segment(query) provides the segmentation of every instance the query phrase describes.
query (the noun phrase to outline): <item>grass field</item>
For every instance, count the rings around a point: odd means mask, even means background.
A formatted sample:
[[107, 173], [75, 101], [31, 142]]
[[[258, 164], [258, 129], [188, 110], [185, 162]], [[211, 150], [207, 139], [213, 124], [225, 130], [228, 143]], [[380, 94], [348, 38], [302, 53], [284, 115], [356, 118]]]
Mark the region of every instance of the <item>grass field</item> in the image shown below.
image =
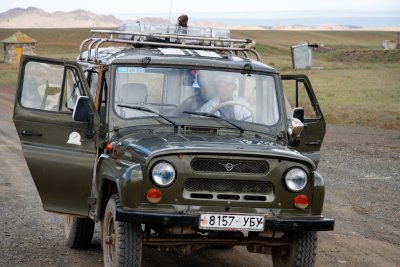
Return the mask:
[[[263, 62], [276, 68], [282, 73], [291, 73], [295, 72], [291, 67], [290, 45], [306, 42], [324, 44], [324, 48], [313, 51], [314, 66], [322, 68], [317, 70], [295, 71], [306, 73], [310, 78], [328, 123], [350, 125], [365, 126], [379, 128], [400, 129], [400, 49], [393, 51], [383, 51], [379, 47], [383, 40], [390, 39], [397, 39], [397, 33], [391, 32], [341, 31], [309, 31], [305, 32], [295, 31], [234, 31], [233, 36], [239, 38], [251, 38], [257, 40], [257, 49], [262, 54]], [[22, 31], [38, 41], [36, 51], [38, 55], [57, 58], [75, 59], [78, 53], [80, 42], [89, 36], [89, 29], [27, 29]], [[15, 87], [17, 77], [18, 67], [3, 64], [3, 49], [0, 53], [0, 88]], [[16, 30], [0, 29], [0, 41], [12, 34]]]

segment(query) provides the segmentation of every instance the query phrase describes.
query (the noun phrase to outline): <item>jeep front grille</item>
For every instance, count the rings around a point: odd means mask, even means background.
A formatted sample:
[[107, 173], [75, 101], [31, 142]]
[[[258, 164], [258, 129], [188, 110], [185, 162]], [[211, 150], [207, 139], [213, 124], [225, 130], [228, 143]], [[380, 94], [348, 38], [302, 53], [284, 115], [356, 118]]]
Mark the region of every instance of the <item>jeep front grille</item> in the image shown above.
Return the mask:
[[235, 173], [258, 174], [263, 174], [267, 173], [269, 169], [269, 165], [266, 161], [258, 160], [223, 159], [196, 158], [191, 161], [191, 166], [194, 171], [203, 172], [230, 172]]
[[272, 182], [252, 181], [216, 179], [208, 179], [192, 178], [187, 180], [186, 180], [184, 188], [183, 197], [187, 199], [221, 200], [242, 201], [252, 201], [271, 202], [274, 198]]

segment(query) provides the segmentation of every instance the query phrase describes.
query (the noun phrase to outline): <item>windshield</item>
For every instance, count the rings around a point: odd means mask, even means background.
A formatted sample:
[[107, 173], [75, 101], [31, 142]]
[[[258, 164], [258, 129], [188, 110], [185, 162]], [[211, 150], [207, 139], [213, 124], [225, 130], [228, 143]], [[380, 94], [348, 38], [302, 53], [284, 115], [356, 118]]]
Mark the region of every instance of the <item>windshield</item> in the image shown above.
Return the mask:
[[234, 72], [215, 71], [213, 70], [158, 68], [124, 67], [116, 67], [116, 74], [114, 96], [114, 109], [118, 116], [124, 119], [130, 119], [157, 116], [152, 112], [128, 107], [142, 106], [165, 116], [177, 119], [191, 116], [200, 118], [199, 114], [189, 114], [194, 112], [212, 114], [233, 122], [255, 123], [270, 126], [276, 124], [279, 119], [279, 113], [275, 81], [273, 77], [268, 75], [252, 74], [251, 75]]

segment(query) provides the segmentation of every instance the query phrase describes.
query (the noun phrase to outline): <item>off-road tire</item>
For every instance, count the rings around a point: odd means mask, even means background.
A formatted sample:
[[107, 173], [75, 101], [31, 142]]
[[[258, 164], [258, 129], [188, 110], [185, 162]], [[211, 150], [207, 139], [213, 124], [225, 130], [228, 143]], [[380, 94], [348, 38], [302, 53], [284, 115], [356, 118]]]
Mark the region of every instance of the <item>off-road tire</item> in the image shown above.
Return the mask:
[[142, 232], [141, 225], [128, 222], [115, 221], [116, 210], [121, 207], [120, 201], [118, 195], [112, 195], [110, 198], [106, 207], [103, 223], [102, 235], [102, 240], [104, 264], [106, 267], [110, 266], [114, 267], [121, 266], [133, 266], [137, 267], [141, 266], [142, 254]]
[[313, 231], [308, 232], [301, 232], [295, 233], [289, 237], [290, 239], [290, 244], [288, 249], [281, 248], [277, 247], [272, 249], [273, 267], [310, 267], [314, 266], [316, 257], [317, 249], [317, 232]]
[[64, 232], [67, 239], [67, 245], [72, 248], [77, 249], [81, 249], [89, 247], [91, 243], [94, 231], [95, 224], [93, 220], [89, 218], [83, 218], [70, 215], [64, 215]]

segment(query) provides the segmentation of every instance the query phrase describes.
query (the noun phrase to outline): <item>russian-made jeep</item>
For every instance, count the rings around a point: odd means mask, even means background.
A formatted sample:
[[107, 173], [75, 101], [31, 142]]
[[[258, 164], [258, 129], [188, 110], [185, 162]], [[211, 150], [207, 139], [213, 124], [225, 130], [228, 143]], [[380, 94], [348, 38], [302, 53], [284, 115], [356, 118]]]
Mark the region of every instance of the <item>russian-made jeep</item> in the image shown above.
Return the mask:
[[22, 145], [23, 152], [45, 210], [64, 215], [65, 235], [71, 248], [84, 248], [90, 245], [96, 223], [100, 224], [102, 246], [105, 266], [141, 266], [142, 246], [148, 246], [159, 249], [173, 249], [184, 255], [201, 248], [216, 247], [228, 249], [235, 246], [246, 246], [249, 252], [272, 254], [274, 266], [312, 266], [315, 261], [317, 246], [317, 231], [333, 230], [335, 221], [322, 216], [324, 197], [324, 180], [316, 170], [320, 156], [319, 152], [325, 132], [324, 118], [308, 78], [303, 75], [280, 75], [275, 69], [261, 63], [253, 40], [231, 39], [228, 31], [200, 31], [196, 34], [155, 30], [148, 24], [136, 31], [92, 30], [92, 37], [83, 41], [78, 59], [74, 62], [30, 56], [22, 57], [13, 119]]

